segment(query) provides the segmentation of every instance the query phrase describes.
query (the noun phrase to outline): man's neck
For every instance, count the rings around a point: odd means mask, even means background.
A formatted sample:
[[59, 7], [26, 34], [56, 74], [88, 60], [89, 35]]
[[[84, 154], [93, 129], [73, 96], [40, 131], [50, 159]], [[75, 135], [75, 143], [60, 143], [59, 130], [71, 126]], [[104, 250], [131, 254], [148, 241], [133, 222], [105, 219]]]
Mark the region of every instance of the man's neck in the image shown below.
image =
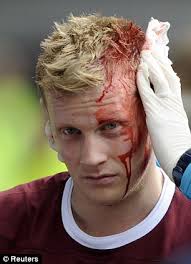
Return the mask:
[[156, 204], [159, 199], [162, 189], [163, 181], [163, 177], [159, 169], [154, 166], [150, 168], [147, 174], [143, 180], [142, 188], [119, 203], [111, 206], [109, 205], [103, 205], [92, 203], [84, 199], [84, 201], [75, 196], [75, 194], [72, 195], [72, 209], [74, 218], [79, 228], [88, 234], [92, 236], [106, 236], [115, 234], [120, 233], [129, 229], [133, 227], [139, 223], [149, 214]]

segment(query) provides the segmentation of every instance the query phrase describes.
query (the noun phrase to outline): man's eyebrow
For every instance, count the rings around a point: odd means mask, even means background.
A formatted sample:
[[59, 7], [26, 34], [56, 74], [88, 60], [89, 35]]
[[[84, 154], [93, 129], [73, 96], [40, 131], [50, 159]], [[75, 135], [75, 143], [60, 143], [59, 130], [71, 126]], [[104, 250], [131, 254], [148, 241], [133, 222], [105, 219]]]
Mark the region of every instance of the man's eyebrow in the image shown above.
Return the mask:
[[117, 122], [121, 123], [128, 122], [128, 120], [129, 119], [118, 116], [115, 116], [117, 117], [107, 118], [108, 117], [104, 118], [104, 117], [99, 119], [98, 121], [98, 125], [100, 125], [110, 122]]
[[58, 130], [59, 129], [65, 127], [76, 127], [74, 125], [70, 123], [66, 123], [62, 122], [63, 123], [56, 123], [55, 126]]
[[116, 121], [118, 120], [115, 118], [110, 118], [104, 117], [106, 118], [102, 117], [104, 118], [99, 118], [98, 123], [100, 125], [104, 124], [104, 123]]

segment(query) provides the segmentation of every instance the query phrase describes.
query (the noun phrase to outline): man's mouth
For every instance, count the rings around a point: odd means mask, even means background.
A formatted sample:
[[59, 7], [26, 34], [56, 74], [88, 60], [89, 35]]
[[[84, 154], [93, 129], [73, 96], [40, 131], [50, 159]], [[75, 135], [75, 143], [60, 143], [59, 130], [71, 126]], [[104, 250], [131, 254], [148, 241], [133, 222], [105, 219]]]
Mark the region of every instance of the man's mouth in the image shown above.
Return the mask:
[[86, 176], [85, 179], [86, 180], [90, 183], [93, 184], [109, 184], [113, 183], [116, 179], [117, 178], [117, 174], [104, 174], [100, 175], [94, 175]]

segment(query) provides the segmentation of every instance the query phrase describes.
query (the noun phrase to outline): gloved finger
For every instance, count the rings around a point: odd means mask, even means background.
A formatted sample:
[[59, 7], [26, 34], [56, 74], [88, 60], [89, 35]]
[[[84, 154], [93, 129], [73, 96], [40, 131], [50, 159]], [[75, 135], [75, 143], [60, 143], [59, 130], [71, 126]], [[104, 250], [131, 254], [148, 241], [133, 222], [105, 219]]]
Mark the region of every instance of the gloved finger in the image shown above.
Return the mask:
[[164, 64], [161, 64], [161, 68], [163, 68], [163, 71], [165, 76], [168, 81], [169, 85], [169, 87], [172, 93], [180, 97], [181, 97], [181, 85], [180, 78], [175, 74], [169, 74], [169, 72], [167, 68]]
[[163, 71], [160, 66], [156, 59], [154, 58], [150, 52], [142, 52], [141, 56], [144, 63], [146, 63], [148, 68], [149, 74], [149, 78], [151, 81], [154, 87], [155, 94], [159, 97], [165, 97], [169, 95], [170, 91], [168, 80], [166, 78]]
[[178, 92], [178, 95], [181, 95], [181, 86], [180, 79], [177, 75], [175, 71], [173, 69], [171, 65], [172, 64], [171, 61], [164, 57], [160, 56], [160, 54], [155, 51], [153, 51], [152, 54], [153, 56], [159, 64], [163, 71], [165, 76], [168, 81], [170, 90], [174, 93]]
[[155, 118], [156, 115], [157, 117], [158, 107], [161, 103], [161, 100], [154, 92], [151, 87], [150, 81], [148, 75], [148, 69], [146, 64], [145, 63], [141, 63], [138, 68], [137, 77], [137, 85], [141, 99], [143, 104], [144, 110], [146, 114], [146, 120], [148, 123], [148, 118], [149, 116], [153, 118], [151, 119]]
[[149, 74], [147, 65], [144, 63], [142, 61], [138, 67], [136, 79], [137, 83], [138, 90], [143, 104], [144, 104], [148, 103], [146, 102], [152, 100], [155, 96], [154, 92], [151, 87], [151, 85], [149, 79]]
[[159, 62], [160, 62], [167, 65], [172, 72], [174, 73], [174, 72], [171, 65], [172, 65], [172, 61], [166, 56], [168, 55], [161, 54], [157, 49], [153, 49], [151, 52], [153, 57]]

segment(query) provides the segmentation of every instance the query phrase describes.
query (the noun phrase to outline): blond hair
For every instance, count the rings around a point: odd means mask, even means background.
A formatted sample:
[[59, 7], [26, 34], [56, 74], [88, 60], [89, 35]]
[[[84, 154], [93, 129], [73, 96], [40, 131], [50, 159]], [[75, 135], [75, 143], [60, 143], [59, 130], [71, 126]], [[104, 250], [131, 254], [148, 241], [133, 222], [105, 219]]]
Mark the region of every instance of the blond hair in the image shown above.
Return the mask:
[[69, 92], [75, 92], [86, 89], [89, 87], [99, 87], [107, 80], [110, 68], [110, 72], [115, 71], [114, 66], [120, 63], [128, 62], [132, 71], [136, 71], [139, 61], [141, 49], [145, 41], [145, 33], [134, 23], [126, 19], [114, 17], [105, 17], [95, 14], [97, 15], [92, 15], [76, 17], [70, 15], [67, 22], [59, 24], [55, 22], [55, 27], [53, 33], [41, 43], [42, 53], [39, 57], [36, 69], [36, 82], [42, 91], [48, 90], [52, 91], [53, 90]]

